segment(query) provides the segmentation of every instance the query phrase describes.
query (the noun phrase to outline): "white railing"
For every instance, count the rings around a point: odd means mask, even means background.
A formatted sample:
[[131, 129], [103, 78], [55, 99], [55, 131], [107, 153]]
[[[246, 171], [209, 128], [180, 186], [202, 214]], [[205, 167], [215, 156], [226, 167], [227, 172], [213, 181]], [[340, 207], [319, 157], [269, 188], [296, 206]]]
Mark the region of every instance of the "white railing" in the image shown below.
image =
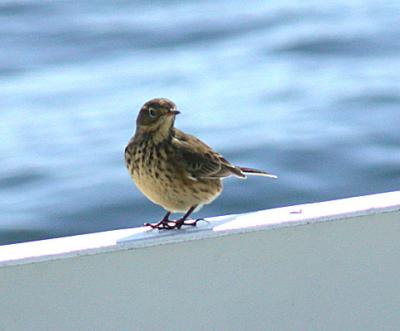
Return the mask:
[[198, 227], [181, 230], [163, 231], [135, 228], [4, 246], [0, 248], [0, 330], [268, 330], [398, 330], [400, 323], [400, 191], [381, 194], [274, 209], [245, 214], [219, 217], [200, 223]]

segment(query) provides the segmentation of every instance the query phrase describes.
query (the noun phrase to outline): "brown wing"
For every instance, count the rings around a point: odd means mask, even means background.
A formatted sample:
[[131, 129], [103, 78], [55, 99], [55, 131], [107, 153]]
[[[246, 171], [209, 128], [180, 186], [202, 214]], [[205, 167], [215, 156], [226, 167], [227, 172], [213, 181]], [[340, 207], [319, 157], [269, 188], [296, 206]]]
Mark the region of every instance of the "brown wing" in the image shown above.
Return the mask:
[[246, 177], [241, 171], [240, 169], [231, 164], [218, 153], [214, 151], [207, 145], [197, 138], [193, 136], [186, 134], [175, 128], [175, 133], [171, 143], [175, 146], [176, 154], [179, 163], [187, 172], [189, 178], [196, 179], [204, 179], [221, 178], [233, 175], [240, 177]]

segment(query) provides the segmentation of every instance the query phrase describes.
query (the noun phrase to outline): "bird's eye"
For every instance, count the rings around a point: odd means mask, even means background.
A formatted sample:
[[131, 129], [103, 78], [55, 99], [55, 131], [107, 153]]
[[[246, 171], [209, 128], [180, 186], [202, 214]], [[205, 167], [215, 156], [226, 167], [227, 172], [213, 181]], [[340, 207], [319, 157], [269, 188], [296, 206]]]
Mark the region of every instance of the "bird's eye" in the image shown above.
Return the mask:
[[149, 111], [149, 115], [151, 118], [155, 118], [157, 115], [154, 109], [153, 108], [149, 108], [148, 113]]

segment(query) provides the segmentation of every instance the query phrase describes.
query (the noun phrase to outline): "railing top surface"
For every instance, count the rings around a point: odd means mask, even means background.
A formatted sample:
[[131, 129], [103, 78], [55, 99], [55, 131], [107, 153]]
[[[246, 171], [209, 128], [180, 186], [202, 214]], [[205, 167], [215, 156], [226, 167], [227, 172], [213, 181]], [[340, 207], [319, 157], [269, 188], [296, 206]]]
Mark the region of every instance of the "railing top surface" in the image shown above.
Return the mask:
[[400, 191], [391, 192], [315, 203], [284, 207], [236, 215], [222, 216], [208, 219], [204, 222], [199, 222], [197, 227], [178, 230], [164, 231], [152, 230], [143, 227], [117, 230], [38, 241], [0, 246], [0, 267], [57, 259], [102, 253], [119, 250], [132, 249], [196, 240], [245, 232], [270, 230], [280, 228], [339, 220], [372, 214], [399, 211], [400, 207]]

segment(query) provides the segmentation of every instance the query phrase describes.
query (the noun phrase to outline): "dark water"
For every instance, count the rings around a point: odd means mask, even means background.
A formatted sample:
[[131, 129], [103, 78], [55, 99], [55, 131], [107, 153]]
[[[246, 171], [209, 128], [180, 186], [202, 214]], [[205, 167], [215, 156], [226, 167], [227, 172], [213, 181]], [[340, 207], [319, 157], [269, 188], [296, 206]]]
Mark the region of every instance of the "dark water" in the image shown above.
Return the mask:
[[161, 96], [173, 99], [182, 111], [176, 126], [200, 137], [235, 163], [265, 169], [278, 174], [279, 180], [252, 178], [246, 182], [233, 179], [225, 180], [225, 194], [200, 212], [199, 216], [221, 215], [364, 194], [398, 190], [400, 186], [400, 1], [200, 1], [60, 1], [21, 1], [0, 2], [0, 151], [1, 155], [0, 184], [0, 244], [136, 226], [160, 218], [164, 211], [146, 200], [130, 181], [123, 163], [123, 148], [133, 132], [137, 110], [147, 99]]

